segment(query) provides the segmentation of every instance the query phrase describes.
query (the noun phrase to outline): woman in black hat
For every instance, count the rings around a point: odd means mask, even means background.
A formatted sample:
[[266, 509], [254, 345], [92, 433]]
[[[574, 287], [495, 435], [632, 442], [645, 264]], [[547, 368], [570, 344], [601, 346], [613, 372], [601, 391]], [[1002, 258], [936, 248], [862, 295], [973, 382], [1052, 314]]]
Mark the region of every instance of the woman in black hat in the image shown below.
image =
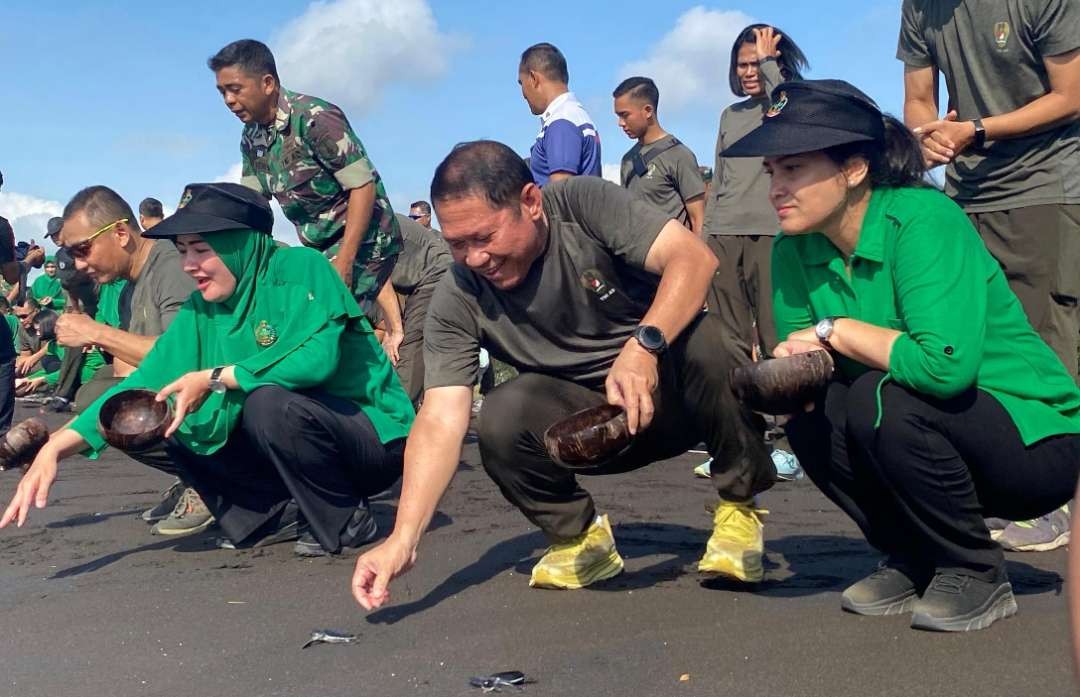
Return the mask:
[[771, 179], [769, 196], [782, 229], [774, 244], [772, 263], [776, 324], [781, 341], [774, 353], [779, 357], [812, 350], [832, 350], [840, 376], [819, 401], [790, 421], [787, 433], [797, 455], [814, 483], [858, 524], [868, 541], [887, 555], [877, 571], [843, 591], [842, 608], [863, 615], [913, 614], [912, 627], [943, 631], [978, 630], [1017, 611], [1000, 548], [991, 538], [982, 517], [1026, 519], [1057, 508], [1072, 498], [1080, 466], [1080, 392], [1054, 354], [1031, 328], [1015, 295], [960, 208], [936, 189], [926, 186], [919, 145], [902, 123], [882, 114], [867, 96], [843, 81], [786, 82], [778, 86], [762, 125], [725, 151], [726, 156], [762, 155]]
[[42, 448], [0, 522], [0, 528], [16, 519], [21, 526], [30, 505], [44, 506], [61, 457], [86, 449], [97, 452], [106, 446], [98, 424], [102, 403], [119, 391], [138, 387], [158, 391], [158, 400], [171, 399], [175, 418], [166, 433], [166, 449], [184, 481], [192, 483], [228, 537], [227, 547], [259, 545], [297, 539], [297, 553], [313, 555], [364, 544], [376, 533], [364, 498], [391, 487], [401, 474], [404, 440], [414, 416], [413, 408], [354, 298], [322, 255], [305, 248], [278, 248], [270, 234], [273, 218], [267, 202], [245, 187], [234, 184], [192, 184], [187, 189], [175, 214], [144, 233], [145, 237], [174, 239], [185, 269], [198, 287], [134, 373], [91, 405]]

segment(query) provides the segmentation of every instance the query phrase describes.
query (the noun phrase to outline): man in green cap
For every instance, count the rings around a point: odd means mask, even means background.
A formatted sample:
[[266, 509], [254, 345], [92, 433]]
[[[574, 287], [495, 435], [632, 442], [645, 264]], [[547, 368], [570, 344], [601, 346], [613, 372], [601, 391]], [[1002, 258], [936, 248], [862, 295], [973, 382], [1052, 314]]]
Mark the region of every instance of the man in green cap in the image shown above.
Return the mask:
[[393, 288], [386, 283], [402, 246], [401, 234], [380, 176], [341, 109], [323, 100], [282, 88], [273, 55], [267, 46], [255, 40], [244, 39], [228, 44], [207, 61], [227, 106], [245, 125], [241, 139], [242, 183], [268, 198], [274, 197], [296, 229], [301, 242], [327, 255], [365, 313], [377, 304], [388, 325], [383, 345], [394, 362], [403, 336], [401, 313]]

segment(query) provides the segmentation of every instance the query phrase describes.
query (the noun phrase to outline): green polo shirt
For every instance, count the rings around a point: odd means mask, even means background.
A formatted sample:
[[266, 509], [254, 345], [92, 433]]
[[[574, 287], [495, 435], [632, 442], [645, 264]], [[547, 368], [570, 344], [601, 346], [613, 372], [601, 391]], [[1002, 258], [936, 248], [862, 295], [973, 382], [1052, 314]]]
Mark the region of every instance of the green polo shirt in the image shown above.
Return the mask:
[[[962, 210], [945, 195], [929, 187], [874, 190], [848, 270], [842, 254], [823, 234], [779, 235], [774, 242], [772, 264], [776, 325], [780, 338], [810, 326], [826, 316], [844, 316], [902, 332], [890, 354], [887, 379], [934, 398], [947, 399], [958, 395], [973, 385], [995, 397], [1010, 414], [1026, 446], [1053, 435], [1080, 433], [1080, 392], [1048, 345], [1033, 331], [1016, 296], [1011, 292], [998, 263], [991, 257]], [[851, 379], [868, 368], [842, 356], [837, 365]]]

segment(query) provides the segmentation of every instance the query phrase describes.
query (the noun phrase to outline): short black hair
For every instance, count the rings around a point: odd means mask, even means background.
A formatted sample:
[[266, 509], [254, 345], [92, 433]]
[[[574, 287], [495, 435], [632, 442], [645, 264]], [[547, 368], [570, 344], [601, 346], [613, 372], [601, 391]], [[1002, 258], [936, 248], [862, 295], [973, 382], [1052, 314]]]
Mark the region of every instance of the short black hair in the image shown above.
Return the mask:
[[659, 94], [658, 89], [654, 81], [647, 77], [635, 76], [623, 80], [615, 89], [612, 96], [617, 99], [622, 96], [629, 93], [631, 97], [645, 101], [649, 104], [656, 110], [658, 106]]
[[422, 200], [418, 200], [410, 204], [410, 209], [416, 208], [420, 210], [422, 214], [429, 215], [431, 214], [431, 205], [426, 201]]
[[246, 74], [260, 78], [264, 75], [269, 74], [273, 76], [276, 82], [280, 83], [273, 54], [265, 44], [259, 41], [251, 39], [241, 39], [228, 44], [207, 60], [207, 65], [215, 73], [224, 68], [232, 66], [239, 66]]
[[497, 209], [509, 208], [519, 203], [522, 190], [526, 185], [533, 182], [532, 174], [522, 158], [505, 144], [488, 140], [480, 140], [457, 144], [436, 169], [431, 186], [431, 200], [437, 202], [465, 198], [471, 196], [481, 196]]
[[569, 74], [566, 59], [560, 50], [552, 44], [544, 42], [529, 47], [522, 53], [519, 65], [519, 72], [527, 70], [537, 72], [544, 75], [547, 79], [565, 84], [569, 84]]
[[746, 43], [756, 43], [754, 30], [772, 27], [781, 37], [777, 48], [780, 52], [777, 62], [784, 80], [802, 80], [802, 71], [809, 69], [809, 63], [804, 53], [786, 33], [774, 25], [758, 23], [750, 25], [742, 30], [732, 46], [729, 70], [729, 82], [730, 88], [735, 95], [741, 97], [747, 96], [743, 90], [737, 74], [738, 52], [742, 45]]
[[153, 218], [164, 218], [163, 206], [162, 202], [155, 198], [151, 197], [147, 197], [142, 200], [139, 205], [139, 214], [144, 217]]
[[66, 205], [63, 212], [65, 222], [81, 211], [84, 212], [91, 223], [96, 226], [104, 226], [121, 219], [127, 219], [127, 225], [133, 229], [138, 230], [140, 225], [128, 203], [113, 190], [106, 186], [98, 185], [82, 189]]

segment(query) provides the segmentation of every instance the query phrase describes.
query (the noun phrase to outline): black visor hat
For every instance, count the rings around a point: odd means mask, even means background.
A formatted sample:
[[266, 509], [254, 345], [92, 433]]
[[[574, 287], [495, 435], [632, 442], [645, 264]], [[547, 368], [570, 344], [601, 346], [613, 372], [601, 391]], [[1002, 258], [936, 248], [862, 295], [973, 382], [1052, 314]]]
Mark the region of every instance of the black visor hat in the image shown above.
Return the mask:
[[142, 236], [148, 238], [172, 238], [186, 234], [201, 235], [229, 230], [250, 229], [272, 235], [273, 214], [268, 202], [259, 194], [245, 186], [233, 183], [194, 183], [187, 186], [175, 212], [150, 229], [143, 232]]
[[762, 157], [790, 155], [816, 151], [853, 142], [883, 140], [885, 131], [881, 111], [867, 95], [845, 81], [837, 80], [800, 80], [780, 83], [772, 92], [772, 104], [763, 116], [761, 125], [721, 152], [723, 157]]

